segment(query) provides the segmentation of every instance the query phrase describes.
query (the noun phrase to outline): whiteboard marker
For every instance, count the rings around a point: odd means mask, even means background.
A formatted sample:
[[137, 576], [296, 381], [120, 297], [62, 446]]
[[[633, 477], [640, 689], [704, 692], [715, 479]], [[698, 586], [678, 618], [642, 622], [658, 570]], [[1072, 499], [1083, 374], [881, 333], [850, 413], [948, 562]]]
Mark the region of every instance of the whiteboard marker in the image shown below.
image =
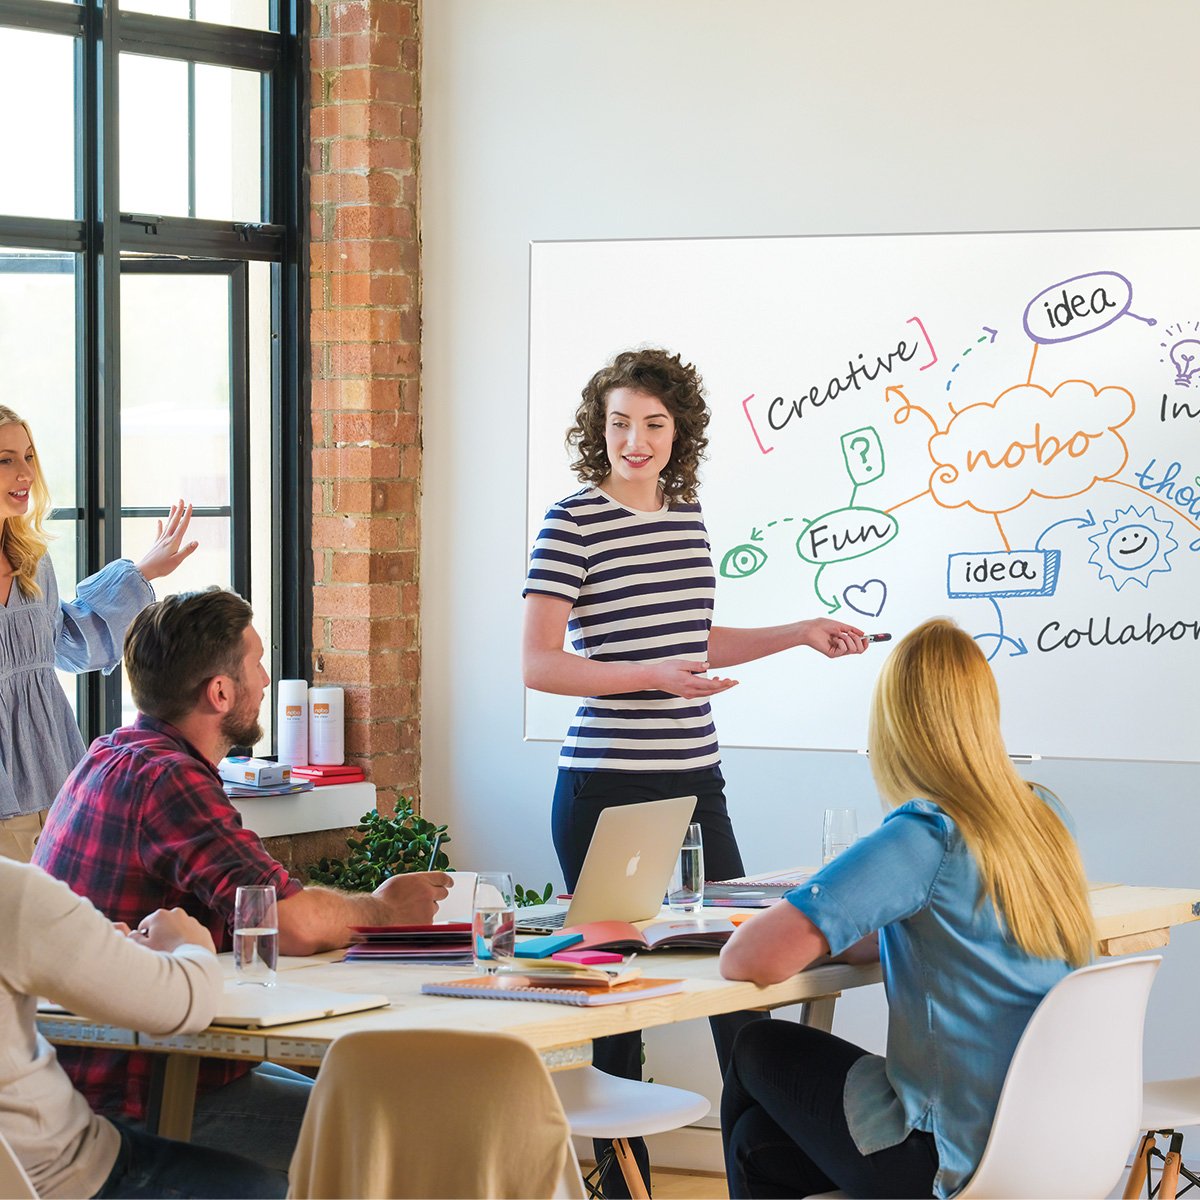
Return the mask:
[[864, 640], [869, 643], [878, 642], [886, 642], [892, 639], [891, 633], [873, 633], [864, 635]]

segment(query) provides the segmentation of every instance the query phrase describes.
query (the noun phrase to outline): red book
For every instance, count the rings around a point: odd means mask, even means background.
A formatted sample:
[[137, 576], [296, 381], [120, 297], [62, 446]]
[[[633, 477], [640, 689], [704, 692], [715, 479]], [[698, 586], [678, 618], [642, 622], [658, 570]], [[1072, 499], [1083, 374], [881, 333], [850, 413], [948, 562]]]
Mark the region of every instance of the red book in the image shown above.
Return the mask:
[[314, 766], [292, 767], [292, 776], [310, 780], [317, 786], [364, 781], [366, 776], [361, 767], [350, 765], [324, 766]]

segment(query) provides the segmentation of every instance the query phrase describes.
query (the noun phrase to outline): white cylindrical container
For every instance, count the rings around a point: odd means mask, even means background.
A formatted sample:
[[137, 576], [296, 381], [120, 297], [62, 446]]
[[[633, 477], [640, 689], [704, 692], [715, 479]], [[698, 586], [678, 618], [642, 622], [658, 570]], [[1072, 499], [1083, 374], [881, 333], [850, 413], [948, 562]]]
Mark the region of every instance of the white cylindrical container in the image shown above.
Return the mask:
[[277, 681], [277, 759], [281, 763], [293, 766], [305, 766], [309, 764], [308, 737], [309, 717], [307, 681], [286, 679]]
[[344, 693], [342, 687], [322, 686], [310, 688], [308, 693], [309, 709], [309, 764], [314, 765], [342, 765], [344, 761]]

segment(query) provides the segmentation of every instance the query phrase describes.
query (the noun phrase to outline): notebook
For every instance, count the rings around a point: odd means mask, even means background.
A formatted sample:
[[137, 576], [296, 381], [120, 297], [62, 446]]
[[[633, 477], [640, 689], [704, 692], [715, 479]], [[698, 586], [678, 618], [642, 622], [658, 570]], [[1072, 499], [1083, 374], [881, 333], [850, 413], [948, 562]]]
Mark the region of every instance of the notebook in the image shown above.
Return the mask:
[[[260, 1028], [343, 1015], [388, 1006], [391, 1001], [383, 994], [347, 993], [288, 983], [281, 983], [271, 987], [256, 985], [240, 985], [234, 980], [227, 980], [212, 1023], [221, 1026]], [[61, 1005], [44, 999], [38, 1002], [38, 1012], [65, 1013], [70, 1011]]]
[[253, 1028], [266, 1027], [335, 1016], [389, 1006], [389, 999], [383, 994], [346, 993], [290, 983], [280, 983], [273, 987], [239, 984], [228, 980], [212, 1024]]
[[568, 926], [603, 920], [641, 921], [659, 914], [672, 872], [696, 804], [695, 796], [608, 807], [600, 814], [569, 906], [551, 904], [531, 906], [518, 910], [516, 928], [518, 933], [549, 933]]
[[453, 981], [422, 984], [421, 992], [432, 995], [509, 1000], [529, 1000], [581, 1006], [594, 1006], [620, 1003], [677, 993], [683, 990], [683, 980], [639, 978], [604, 989], [537, 983], [521, 975], [488, 975]]

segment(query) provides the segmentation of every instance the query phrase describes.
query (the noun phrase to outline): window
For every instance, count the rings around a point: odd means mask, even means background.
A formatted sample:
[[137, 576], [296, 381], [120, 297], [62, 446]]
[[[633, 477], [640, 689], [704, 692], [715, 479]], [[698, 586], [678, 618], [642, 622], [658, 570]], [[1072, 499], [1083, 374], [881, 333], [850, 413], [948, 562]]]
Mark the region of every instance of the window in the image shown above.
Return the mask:
[[[160, 594], [218, 584], [232, 587], [252, 602], [274, 676], [305, 676], [311, 636], [307, 416], [301, 409], [302, 354], [303, 70], [298, 22], [306, 8], [296, 0], [108, 0], [82, 6], [58, 0], [0, 0], [0, 52], [10, 84], [3, 169], [0, 173], [0, 400], [30, 420], [53, 502], [51, 555], [63, 590], [118, 556], [139, 558], [176, 496], [195, 503], [192, 531], [201, 548], [171, 576], [155, 585]], [[133, 709], [119, 674], [63, 679], [87, 738], [130, 718]]]

